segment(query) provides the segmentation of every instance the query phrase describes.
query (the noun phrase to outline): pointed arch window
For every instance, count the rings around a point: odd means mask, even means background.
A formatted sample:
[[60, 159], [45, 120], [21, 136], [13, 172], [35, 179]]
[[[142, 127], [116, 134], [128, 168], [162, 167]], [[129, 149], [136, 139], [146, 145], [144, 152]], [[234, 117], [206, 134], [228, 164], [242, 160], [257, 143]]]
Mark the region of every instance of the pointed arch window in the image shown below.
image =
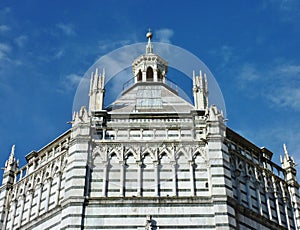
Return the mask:
[[158, 81], [162, 81], [163, 77], [161, 72], [158, 68], [157, 74], [158, 78]]
[[142, 81], [142, 73], [140, 69], [137, 76], [137, 81]]
[[153, 71], [152, 67], [148, 67], [147, 69], [146, 76], [147, 81], [153, 81]]

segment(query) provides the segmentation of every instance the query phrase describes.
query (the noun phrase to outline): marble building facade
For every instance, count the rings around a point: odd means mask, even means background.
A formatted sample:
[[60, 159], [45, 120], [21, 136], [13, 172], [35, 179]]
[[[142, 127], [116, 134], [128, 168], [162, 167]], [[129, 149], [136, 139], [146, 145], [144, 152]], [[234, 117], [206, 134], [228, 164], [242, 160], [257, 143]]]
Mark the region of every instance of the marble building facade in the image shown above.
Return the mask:
[[175, 89], [165, 82], [168, 69], [168, 62], [153, 52], [152, 35], [147, 33], [148, 40], [145, 53], [132, 62], [134, 81], [109, 108], [104, 108], [103, 101], [105, 90], [105, 73], [96, 69], [91, 77], [89, 108], [83, 107], [73, 115], [72, 128], [55, 139], [38, 151], [33, 151], [26, 156], [27, 164], [20, 168], [14, 154], [14, 145], [5, 165], [2, 184], [0, 188], [0, 225], [2, 229], [187, 229], [300, 229], [299, 186], [296, 176], [295, 164], [285, 145], [280, 165], [275, 164], [272, 158], [273, 153], [265, 148], [260, 148], [226, 126], [222, 112], [208, 101], [208, 85], [205, 73], [193, 74], [193, 89], [194, 104], [191, 104], [180, 97]]

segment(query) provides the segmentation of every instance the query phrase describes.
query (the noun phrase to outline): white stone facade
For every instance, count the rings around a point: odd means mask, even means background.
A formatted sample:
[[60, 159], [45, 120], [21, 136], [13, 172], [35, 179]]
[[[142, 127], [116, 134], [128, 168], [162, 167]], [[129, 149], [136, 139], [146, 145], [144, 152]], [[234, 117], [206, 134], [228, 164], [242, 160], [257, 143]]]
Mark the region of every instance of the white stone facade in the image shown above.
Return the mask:
[[217, 107], [208, 105], [207, 81], [205, 75], [194, 76], [193, 88], [195, 105], [190, 104], [178, 96], [176, 91], [166, 84], [167, 62], [153, 53], [150, 34], [146, 53], [133, 62], [135, 81], [109, 109], [103, 109], [104, 85], [104, 72], [98, 75], [98, 70], [92, 75], [89, 111], [84, 107], [73, 116], [72, 128], [37, 152], [32, 152], [26, 156], [28, 163], [20, 169], [14, 155], [14, 147], [5, 167], [3, 181], [0, 190], [0, 226], [4, 229], [184, 229], [300, 229], [300, 224], [298, 183], [296, 177], [295, 165], [286, 148], [281, 167], [272, 162], [272, 153], [264, 148], [259, 148], [230, 129], [225, 126], [224, 119]]

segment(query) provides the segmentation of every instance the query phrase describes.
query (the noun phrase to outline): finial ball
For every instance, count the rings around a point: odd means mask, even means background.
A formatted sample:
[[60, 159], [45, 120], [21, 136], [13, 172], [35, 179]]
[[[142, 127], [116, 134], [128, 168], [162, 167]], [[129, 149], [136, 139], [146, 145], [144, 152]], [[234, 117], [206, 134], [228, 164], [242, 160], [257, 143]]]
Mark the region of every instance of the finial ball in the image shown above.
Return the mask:
[[146, 36], [148, 39], [152, 39], [153, 34], [152, 33], [150, 30], [146, 35]]

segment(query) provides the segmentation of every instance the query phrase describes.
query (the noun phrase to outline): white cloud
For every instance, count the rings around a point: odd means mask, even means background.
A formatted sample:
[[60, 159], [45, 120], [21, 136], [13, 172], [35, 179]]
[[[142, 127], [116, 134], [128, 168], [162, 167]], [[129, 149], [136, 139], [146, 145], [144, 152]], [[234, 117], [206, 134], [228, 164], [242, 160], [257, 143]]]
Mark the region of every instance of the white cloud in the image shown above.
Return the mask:
[[226, 45], [222, 45], [220, 48], [211, 50], [209, 52], [213, 57], [217, 57], [221, 59], [220, 60], [219, 62], [220, 64], [220, 68], [223, 69], [235, 59], [234, 52], [234, 48], [230, 46]]
[[164, 29], [160, 29], [154, 32], [156, 33], [153, 35], [157, 37], [159, 42], [163, 42], [172, 44], [171, 43], [171, 40], [170, 40], [173, 35], [174, 35], [174, 31], [172, 29], [166, 28], [162, 28]]
[[276, 4], [277, 3], [280, 10], [284, 11], [288, 11], [289, 12], [295, 10], [295, 7], [299, 6], [299, 1], [297, 0], [280, 0], [274, 1], [274, 0], [272, 1]]
[[272, 92], [270, 91], [266, 94], [267, 98], [275, 105], [281, 107], [286, 107], [291, 108], [297, 111], [300, 111], [300, 87], [290, 86], [281, 86], [283, 87], [278, 87], [277, 90]]
[[24, 46], [26, 43], [28, 39], [29, 38], [25, 35], [22, 35], [18, 37], [14, 40], [16, 44], [20, 47], [24, 47]]
[[81, 76], [77, 74], [70, 74], [66, 76], [62, 79], [59, 89], [59, 91], [64, 93], [76, 89], [77, 87], [84, 78]]
[[297, 111], [300, 111], [300, 65], [296, 65], [287, 63], [280, 65], [272, 70], [266, 74], [267, 78], [267, 82], [269, 82], [269, 88], [266, 95], [269, 100], [275, 105], [281, 107], [291, 108]]
[[243, 90], [244, 89], [249, 87], [249, 84], [252, 84], [261, 77], [258, 76], [260, 75], [254, 65], [249, 63], [245, 63], [247, 64], [242, 65], [240, 69], [239, 69], [236, 77], [237, 79], [238, 87]]
[[283, 74], [287, 76], [292, 76], [299, 75], [300, 73], [300, 65], [285, 64], [280, 66], [276, 69], [275, 73], [279, 74]]
[[224, 45], [221, 48], [221, 52], [224, 62], [224, 64], [227, 64], [232, 58], [233, 53], [232, 51], [232, 47], [231, 47]]
[[2, 43], [0, 43], [0, 63], [6, 60], [6, 61], [9, 60], [10, 60], [8, 56], [11, 50], [11, 47], [9, 45]]
[[298, 24], [299, 19], [299, 15], [300, 1], [298, 0], [269, 0], [265, 1], [262, 1], [263, 10], [268, 11], [273, 10], [277, 11], [279, 21], [280, 20], [286, 23], [286, 22], [299, 25]]
[[65, 34], [69, 36], [74, 35], [76, 34], [74, 28], [74, 26], [70, 24], [60, 23], [56, 25], [57, 27], [58, 28]]
[[57, 51], [54, 56], [55, 59], [59, 59], [60, 58], [64, 55], [65, 51], [62, 49], [58, 51]]
[[[250, 91], [245, 94], [250, 96], [261, 95], [271, 103], [269, 105], [272, 107], [290, 108], [296, 111], [300, 111], [300, 65], [298, 65], [287, 63], [278, 64], [268, 68], [262, 69], [257, 68], [257, 66], [253, 64], [246, 63], [239, 68], [236, 72], [236, 81], [237, 85], [240, 90], [245, 90]], [[256, 92], [255, 94], [249, 92]]]
[[82, 76], [75, 74], [69, 74], [71, 75], [67, 75], [66, 78], [67, 82], [72, 86], [77, 86], [80, 82], [82, 80]]
[[3, 8], [4, 7], [0, 8], [0, 16], [5, 16], [7, 15], [11, 12], [11, 8], [9, 7], [5, 7]]
[[126, 39], [124, 40], [112, 41], [106, 40], [102, 40], [98, 41], [98, 46], [101, 52], [106, 52], [111, 51], [115, 49], [129, 44], [133, 42], [132, 41], [128, 39], [126, 41]]
[[249, 82], [254, 81], [259, 79], [259, 73], [257, 73], [257, 71], [254, 65], [252, 64], [247, 63], [242, 66], [240, 74], [240, 78], [244, 80], [245, 81]]
[[10, 27], [6, 25], [0, 25], [0, 32], [6, 32], [10, 30]]

